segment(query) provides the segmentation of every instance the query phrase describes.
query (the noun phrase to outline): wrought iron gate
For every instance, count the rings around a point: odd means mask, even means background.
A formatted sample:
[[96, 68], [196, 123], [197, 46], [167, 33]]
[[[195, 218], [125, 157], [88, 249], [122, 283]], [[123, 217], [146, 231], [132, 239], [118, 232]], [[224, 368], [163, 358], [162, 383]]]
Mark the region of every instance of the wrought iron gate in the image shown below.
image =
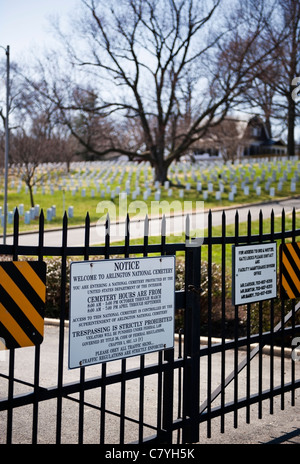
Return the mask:
[[[44, 216], [40, 215], [39, 240], [35, 248], [19, 244], [18, 212], [15, 216], [13, 245], [0, 245], [0, 254], [5, 259], [17, 260], [32, 257], [41, 261], [50, 256], [59, 256], [61, 261], [60, 300], [60, 316], [56, 326], [47, 326], [44, 343], [33, 348], [12, 349], [0, 358], [0, 443], [98, 443], [102, 444], [147, 443], [198, 443], [200, 438], [199, 429], [201, 424], [206, 422], [207, 436], [211, 437], [211, 420], [220, 417], [220, 432], [225, 430], [225, 418], [228, 413], [234, 413], [234, 425], [238, 427], [238, 410], [246, 409], [246, 422], [250, 422], [250, 407], [257, 402], [261, 418], [263, 401], [269, 400], [270, 414], [274, 412], [273, 401], [276, 396], [281, 397], [281, 408], [285, 408], [285, 397], [290, 394], [294, 405], [296, 389], [300, 387], [299, 366], [285, 350], [300, 331], [297, 301], [273, 300], [234, 308], [228, 300], [230, 292], [230, 250], [232, 245], [243, 244], [295, 241], [300, 232], [296, 227], [296, 212], [292, 214], [290, 230], [286, 226], [286, 218], [283, 210], [280, 231], [275, 231], [275, 218], [271, 213], [269, 230], [264, 232], [262, 213], [259, 220], [259, 234], [253, 234], [251, 230], [251, 217], [249, 213], [246, 233], [239, 231], [239, 218], [237, 213], [233, 234], [229, 234], [226, 228], [226, 216], [223, 212], [222, 231], [218, 236], [213, 236], [212, 213], [208, 215], [208, 232], [201, 247], [187, 246], [186, 242], [170, 243], [162, 232], [160, 243], [149, 245], [147, 232], [141, 244], [130, 244], [130, 223], [128, 218], [124, 244], [110, 244], [109, 221], [104, 246], [90, 246], [89, 240], [90, 226], [88, 214], [85, 226], [85, 242], [82, 247], [71, 247], [67, 245], [68, 230], [66, 214], [63, 221], [62, 246], [50, 247], [44, 246]], [[67, 293], [69, 259], [108, 259], [113, 256], [128, 257], [136, 255], [148, 256], [155, 255], [174, 255], [183, 269], [183, 285], [178, 287], [175, 294], [176, 324], [174, 349], [80, 369], [70, 374], [66, 368], [68, 319]], [[257, 359], [258, 374], [255, 386], [252, 377], [252, 362]], [[292, 375], [287, 380], [285, 370], [288, 363]], [[263, 348], [268, 344], [268, 356], [263, 357]], [[264, 330], [266, 317], [268, 321], [268, 329]], [[219, 265], [214, 265], [217, 252]], [[178, 266], [177, 273], [178, 284], [180, 270]], [[255, 321], [258, 330], [252, 329]], [[149, 225], [145, 219], [145, 231]], [[162, 231], [166, 227], [162, 220]], [[269, 370], [266, 376], [266, 362]], [[46, 356], [49, 349], [50, 359]]]

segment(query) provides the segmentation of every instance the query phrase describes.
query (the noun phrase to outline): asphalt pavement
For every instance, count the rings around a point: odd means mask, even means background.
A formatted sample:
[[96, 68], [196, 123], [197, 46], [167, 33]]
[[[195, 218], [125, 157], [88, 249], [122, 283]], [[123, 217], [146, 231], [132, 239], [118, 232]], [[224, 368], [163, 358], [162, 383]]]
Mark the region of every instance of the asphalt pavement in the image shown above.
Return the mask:
[[[246, 423], [245, 409], [240, 409], [238, 417], [238, 427], [234, 428], [233, 413], [228, 413], [225, 418], [225, 433], [220, 433], [220, 417], [211, 421], [211, 437], [207, 438], [207, 423], [200, 424], [200, 442], [196, 445], [207, 444], [300, 444], [300, 393], [297, 389], [295, 396], [295, 405], [291, 407], [291, 392], [284, 395], [284, 410], [281, 409], [282, 405], [280, 396], [274, 398], [274, 414], [269, 414], [270, 400], [263, 401], [262, 419], [258, 419], [258, 404], [251, 405], [250, 424]], [[59, 326], [46, 324], [44, 341], [41, 346], [40, 379], [40, 388], [56, 387], [58, 379], [58, 350]], [[120, 420], [117, 416], [121, 407], [121, 393], [120, 384], [106, 386], [105, 440], [107, 444], [119, 444]], [[100, 430], [100, 413], [98, 408], [101, 401], [101, 388], [95, 388], [84, 393], [87, 404], [84, 408], [84, 444], [99, 444]], [[15, 378], [23, 380], [14, 384], [14, 395], [29, 393], [34, 379], [34, 347], [29, 347], [16, 350], [15, 357]], [[127, 418], [134, 419], [125, 421], [125, 443], [135, 443], [138, 439], [138, 426], [134, 421], [139, 421], [139, 405], [140, 383], [138, 378], [126, 382], [126, 398], [125, 409]], [[78, 394], [70, 394], [68, 398], [64, 398], [62, 404], [62, 444], [78, 444], [78, 423], [79, 413]], [[39, 403], [39, 415], [38, 444], [55, 444], [56, 436], [57, 399], [53, 399]], [[158, 378], [157, 374], [144, 377], [144, 422], [149, 425], [144, 428], [144, 438], [153, 435], [156, 424]], [[32, 405], [15, 408], [13, 415], [13, 444], [31, 444], [32, 418]], [[80, 378], [80, 369], [68, 370], [68, 326], [65, 331], [63, 378], [64, 384], [78, 382]], [[201, 357], [200, 402], [206, 398], [206, 370], [207, 360]], [[212, 386], [218, 386], [220, 382], [220, 357], [213, 355]], [[101, 376], [101, 365], [85, 367], [85, 380]], [[0, 412], [0, 444], [5, 444], [6, 412]], [[121, 361], [107, 362], [107, 375], [120, 372]], [[174, 374], [174, 417], [177, 413], [178, 402], [178, 372]], [[2, 374], [8, 374], [9, 360], [7, 355], [0, 357], [0, 369]], [[126, 369], [138, 368], [140, 361], [139, 356], [126, 359]], [[258, 375], [257, 358], [251, 360], [251, 376], [255, 385]], [[280, 357], [275, 357], [275, 387], [280, 381]], [[8, 384], [6, 378], [0, 377], [0, 398], [6, 396]], [[157, 353], [152, 353], [145, 356], [145, 366], [157, 363]], [[226, 354], [226, 367], [231, 368], [234, 354], [230, 350]], [[285, 359], [285, 377], [289, 377], [292, 363], [291, 359]], [[239, 392], [245, 397], [245, 381], [241, 374], [239, 381]], [[233, 399], [233, 386], [231, 383], [226, 390], [226, 402]], [[300, 362], [296, 362], [296, 379], [300, 377]], [[269, 363], [269, 356], [263, 355], [266, 370]], [[175, 346], [175, 357], [178, 352], [178, 346], [176, 341]], [[241, 352], [240, 357], [244, 357], [246, 352]], [[174, 440], [175, 445], [177, 437], [175, 433]], [[264, 381], [269, 382], [267, 375]]]

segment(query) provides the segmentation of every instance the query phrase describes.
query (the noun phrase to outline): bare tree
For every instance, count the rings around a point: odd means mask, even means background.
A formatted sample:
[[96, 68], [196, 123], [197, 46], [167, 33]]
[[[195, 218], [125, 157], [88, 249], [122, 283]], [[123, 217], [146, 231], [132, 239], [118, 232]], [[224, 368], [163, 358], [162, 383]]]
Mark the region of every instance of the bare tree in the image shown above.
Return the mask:
[[[262, 63], [253, 61], [256, 76], [250, 89], [245, 92], [244, 99], [253, 106], [260, 108], [265, 118], [268, 130], [271, 137], [271, 118], [275, 122], [279, 121], [287, 131], [288, 154], [292, 157], [295, 153], [295, 130], [296, 120], [298, 116], [297, 103], [293, 97], [294, 80], [300, 73], [299, 59], [300, 53], [300, 0], [264, 0], [272, 9], [272, 14], [264, 16], [264, 30], [259, 43], [260, 50], [270, 50], [267, 59]], [[257, 11], [257, 0], [245, 0], [241, 5], [243, 12], [249, 8], [253, 11]]]
[[45, 174], [37, 169], [44, 160], [45, 163], [48, 159], [47, 154], [49, 155], [50, 144], [49, 139], [47, 142], [45, 138], [39, 136], [35, 137], [31, 135], [27, 135], [24, 130], [18, 130], [11, 138], [11, 161], [15, 164], [15, 168], [19, 176], [22, 176], [23, 179], [28, 188], [30, 197], [30, 201], [32, 208], [34, 205], [33, 187], [44, 178]]
[[[71, 80], [71, 73], [61, 79], [52, 77], [44, 63], [40, 70], [41, 80], [34, 87], [59, 108], [61, 120], [71, 128], [72, 133], [88, 152], [100, 157], [109, 153], [115, 152], [150, 161], [155, 170], [157, 180], [163, 182], [166, 178], [170, 163], [186, 153], [195, 142], [205, 136], [208, 129], [218, 125], [243, 92], [250, 86], [254, 76], [255, 65], [267, 57], [268, 51], [257, 46], [262, 33], [262, 23], [258, 21], [249, 25], [245, 19], [240, 25], [238, 17], [229, 22], [224, 21], [227, 0], [212, 0], [208, 2], [197, 0], [114, 0], [106, 4], [95, 0], [82, 0], [84, 11], [77, 26], [76, 43], [72, 43], [72, 38], [60, 35], [71, 60], [74, 72], [79, 73], [81, 85]], [[98, 137], [93, 131], [89, 136], [82, 129], [87, 120], [97, 118]], [[103, 117], [109, 118], [109, 126], [102, 125]], [[80, 115], [84, 124], [78, 124]], [[55, 67], [49, 59], [48, 66]], [[82, 94], [93, 98], [82, 98]], [[99, 145], [99, 139], [106, 141]]]

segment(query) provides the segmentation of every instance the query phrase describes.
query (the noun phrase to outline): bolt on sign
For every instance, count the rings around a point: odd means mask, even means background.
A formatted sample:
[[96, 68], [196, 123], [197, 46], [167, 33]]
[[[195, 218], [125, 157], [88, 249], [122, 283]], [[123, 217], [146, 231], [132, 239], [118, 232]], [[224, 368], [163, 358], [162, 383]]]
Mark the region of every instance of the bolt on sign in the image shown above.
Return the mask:
[[46, 263], [35, 261], [13, 261], [0, 263], [0, 349], [8, 349], [39, 345], [42, 343], [44, 335], [44, 312], [46, 296]]
[[280, 295], [282, 299], [294, 299], [300, 297], [300, 243], [296, 242], [288, 243], [281, 244], [279, 248], [280, 258]]
[[130, 258], [93, 261], [75, 262], [71, 263], [70, 284], [70, 294], [69, 365], [70, 369], [139, 355], [174, 347], [175, 276], [175, 256], [169, 256], [157, 257]]

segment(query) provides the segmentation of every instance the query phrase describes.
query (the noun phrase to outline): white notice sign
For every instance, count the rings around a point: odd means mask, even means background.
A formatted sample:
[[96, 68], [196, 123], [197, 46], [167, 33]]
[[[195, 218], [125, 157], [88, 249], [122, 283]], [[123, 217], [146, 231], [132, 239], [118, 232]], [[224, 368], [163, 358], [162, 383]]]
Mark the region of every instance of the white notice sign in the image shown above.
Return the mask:
[[273, 298], [277, 297], [277, 272], [276, 243], [263, 244], [240, 246], [233, 246], [232, 256], [233, 258], [233, 304], [236, 305], [251, 303]]
[[93, 261], [71, 262], [70, 283], [69, 349], [69, 365], [70, 369], [148, 353], [173, 347], [174, 341], [175, 278], [175, 256], [170, 256], [155, 257], [116, 259]]

